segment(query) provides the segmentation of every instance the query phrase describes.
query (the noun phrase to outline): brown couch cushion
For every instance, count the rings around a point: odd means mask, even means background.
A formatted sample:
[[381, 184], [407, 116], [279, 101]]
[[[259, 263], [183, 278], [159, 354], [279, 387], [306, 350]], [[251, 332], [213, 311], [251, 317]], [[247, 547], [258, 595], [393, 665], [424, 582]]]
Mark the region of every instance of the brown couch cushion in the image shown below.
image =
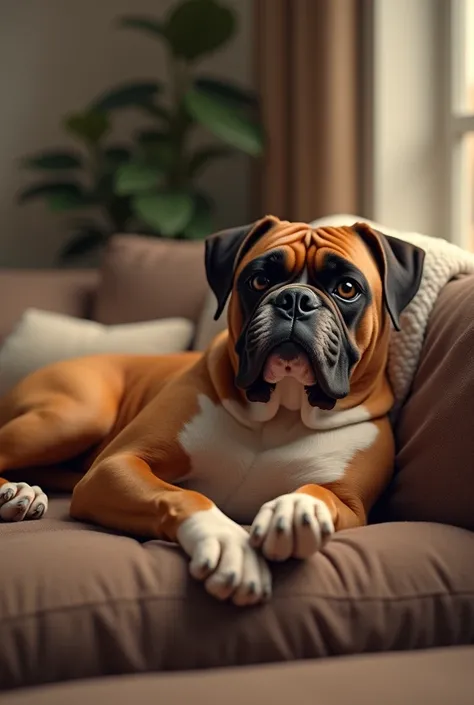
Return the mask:
[[175, 674], [151, 674], [82, 681], [72, 684], [46, 686], [12, 692], [0, 698], [0, 705], [102, 705], [106, 703], [125, 705], [136, 702], [142, 705], [156, 705], [160, 703], [183, 705], [224, 702], [228, 705], [286, 705], [293, 702], [303, 705], [369, 705], [373, 704], [394, 705], [472, 705], [473, 697], [472, 665], [474, 661], [474, 647], [444, 648], [406, 654], [400, 653], [300, 662], [289, 664]]
[[156, 239], [140, 236], [120, 235], [112, 238], [107, 245], [100, 272], [101, 276], [94, 312], [94, 318], [101, 323], [110, 324], [126, 323], [178, 316], [197, 321], [202, 307], [207, 289], [204, 266], [204, 246], [202, 242], [191, 242]]
[[93, 270], [67, 270], [0, 270], [0, 341], [8, 335], [26, 309], [32, 307], [82, 318], [90, 316], [98, 280], [97, 272]]
[[455, 527], [420, 523], [384, 524], [341, 532], [309, 561], [274, 567], [274, 596], [268, 604], [247, 610], [216, 602], [188, 576], [187, 561], [178, 547], [158, 541], [141, 542], [67, 519], [68, 500], [52, 500], [50, 514], [39, 522], [0, 525], [2, 566], [0, 581], [0, 689], [75, 678], [161, 670], [176, 670], [250, 664], [376, 651], [412, 649], [474, 642], [474, 534]]
[[397, 432], [398, 451], [396, 475], [384, 511], [386, 518], [445, 522], [474, 530], [474, 276], [468, 276], [448, 284], [441, 294], [432, 315], [412, 393], [402, 413]]

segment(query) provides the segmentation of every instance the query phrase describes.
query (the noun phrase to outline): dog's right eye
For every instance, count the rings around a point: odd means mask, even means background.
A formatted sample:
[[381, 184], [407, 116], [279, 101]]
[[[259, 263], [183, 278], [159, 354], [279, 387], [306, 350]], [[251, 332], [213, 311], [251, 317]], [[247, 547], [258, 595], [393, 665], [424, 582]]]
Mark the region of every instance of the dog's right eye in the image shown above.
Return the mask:
[[249, 280], [249, 285], [252, 290], [259, 292], [264, 291], [270, 284], [270, 280], [264, 274], [258, 274], [254, 276]]

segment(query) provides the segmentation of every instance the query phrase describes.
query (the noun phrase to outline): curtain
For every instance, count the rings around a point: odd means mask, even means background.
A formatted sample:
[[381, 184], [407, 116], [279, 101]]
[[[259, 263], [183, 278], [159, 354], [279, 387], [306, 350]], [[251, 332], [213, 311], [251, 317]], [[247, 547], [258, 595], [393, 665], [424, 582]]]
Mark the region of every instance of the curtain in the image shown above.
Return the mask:
[[267, 137], [265, 156], [256, 169], [253, 208], [256, 215], [270, 213], [286, 219], [309, 220], [336, 212], [357, 213], [361, 208], [361, 147], [363, 101], [361, 80], [362, 42], [361, 0], [254, 0], [255, 14], [255, 51], [257, 88], [261, 102], [261, 114]]

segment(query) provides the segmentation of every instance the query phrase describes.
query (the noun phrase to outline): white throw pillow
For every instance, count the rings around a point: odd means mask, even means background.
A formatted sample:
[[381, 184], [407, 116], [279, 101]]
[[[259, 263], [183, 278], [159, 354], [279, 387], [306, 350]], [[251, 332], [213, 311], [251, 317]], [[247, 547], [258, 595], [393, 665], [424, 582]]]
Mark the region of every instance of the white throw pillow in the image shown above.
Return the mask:
[[26, 375], [48, 364], [76, 357], [105, 353], [159, 354], [177, 353], [186, 350], [190, 345], [194, 331], [194, 324], [185, 318], [172, 318], [146, 322], [109, 326], [56, 313], [29, 308], [25, 311], [12, 333], [6, 338], [0, 350], [0, 394], [4, 394]]

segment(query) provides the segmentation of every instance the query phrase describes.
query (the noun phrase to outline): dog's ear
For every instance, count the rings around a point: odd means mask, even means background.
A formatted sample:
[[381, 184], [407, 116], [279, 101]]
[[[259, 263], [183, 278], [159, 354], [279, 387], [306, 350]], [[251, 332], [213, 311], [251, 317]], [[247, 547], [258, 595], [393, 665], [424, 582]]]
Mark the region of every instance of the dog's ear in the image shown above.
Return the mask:
[[262, 219], [251, 224], [221, 231], [207, 238], [205, 245], [205, 264], [207, 279], [210, 286], [217, 299], [217, 309], [214, 317], [215, 321], [220, 317], [232, 288], [235, 269], [237, 265], [254, 244], [267, 232], [280, 221], [274, 216], [267, 216]]
[[425, 253], [422, 249], [400, 239], [386, 235], [372, 228], [367, 223], [356, 223], [352, 227], [364, 241], [369, 248], [377, 264], [382, 277], [384, 302], [396, 330], [400, 330], [400, 315], [416, 294], [421, 282]]

